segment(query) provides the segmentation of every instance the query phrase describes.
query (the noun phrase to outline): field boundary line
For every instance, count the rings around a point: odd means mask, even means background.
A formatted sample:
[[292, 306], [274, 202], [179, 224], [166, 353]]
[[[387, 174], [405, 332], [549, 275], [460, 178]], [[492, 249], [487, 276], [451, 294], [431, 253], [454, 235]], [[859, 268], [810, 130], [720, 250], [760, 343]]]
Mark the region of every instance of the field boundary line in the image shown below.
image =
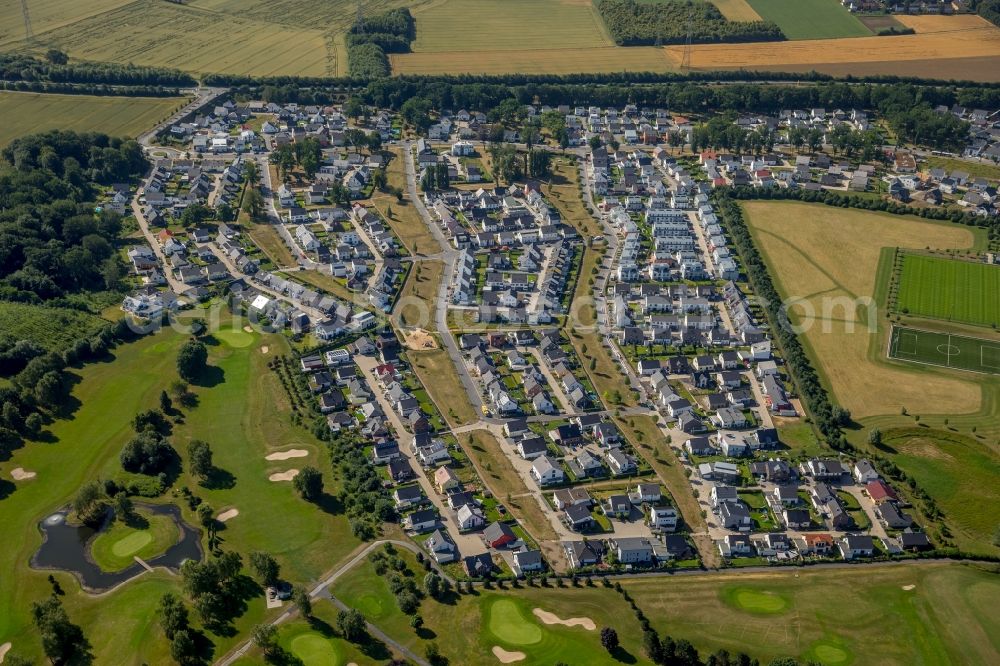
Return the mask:
[[987, 363], [985, 359], [987, 354], [983, 353], [987, 350], [1000, 351], [1000, 345], [982, 344], [980, 346], [980, 364], [982, 367], [996, 370], [1000, 370], [1000, 364]]

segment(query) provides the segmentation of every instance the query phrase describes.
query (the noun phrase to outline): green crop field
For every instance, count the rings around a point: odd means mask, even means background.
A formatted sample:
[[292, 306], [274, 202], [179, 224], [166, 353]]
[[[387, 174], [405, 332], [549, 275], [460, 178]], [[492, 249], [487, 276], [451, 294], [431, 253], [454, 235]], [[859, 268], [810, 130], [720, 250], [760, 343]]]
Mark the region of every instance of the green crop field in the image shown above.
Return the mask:
[[798, 40], [871, 36], [872, 32], [836, 0], [747, 0], [752, 7], [763, 19], [775, 22], [789, 40]]
[[109, 97], [10, 92], [0, 92], [0, 114], [5, 121], [0, 129], [0, 147], [23, 135], [54, 129], [103, 132], [113, 136], [123, 136], [134, 137], [162, 120], [187, 101], [182, 98], [155, 98]]
[[982, 339], [933, 331], [928, 331], [907, 327], [893, 326], [888, 351], [889, 358], [911, 362], [988, 374], [1000, 374], [1000, 341]]
[[1000, 267], [973, 261], [967, 261], [907, 253], [903, 255], [900, 274], [897, 279], [898, 289], [895, 305], [896, 310], [905, 314], [985, 326], [994, 326], [1000, 323]]
[[[413, 10], [417, 26], [417, 38], [413, 45], [414, 52], [461, 52], [539, 49], [586, 48], [613, 45], [595, 8], [590, 2], [574, 2], [566, 0], [505, 0], [501, 8], [489, 0], [446, 0]], [[465, 56], [474, 59], [474, 55]]]
[[28, 339], [50, 350], [59, 351], [65, 348], [79, 338], [94, 335], [109, 323], [101, 317], [77, 310], [4, 301], [0, 303], [0, 334], [6, 334], [16, 340]]

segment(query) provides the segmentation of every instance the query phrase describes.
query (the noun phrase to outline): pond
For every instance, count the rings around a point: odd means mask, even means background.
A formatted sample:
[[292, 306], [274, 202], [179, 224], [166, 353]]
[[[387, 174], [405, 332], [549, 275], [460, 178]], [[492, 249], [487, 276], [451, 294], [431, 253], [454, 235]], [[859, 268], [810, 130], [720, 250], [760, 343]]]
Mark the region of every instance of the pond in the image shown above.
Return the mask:
[[[90, 555], [91, 544], [101, 530], [82, 525], [74, 525], [67, 522], [68, 508], [52, 513], [38, 524], [43, 536], [43, 543], [31, 560], [31, 567], [38, 569], [52, 569], [69, 572], [75, 575], [85, 590], [92, 592], [102, 592], [117, 586], [143, 573], [146, 569], [138, 561], [117, 572], [106, 572], [95, 563]], [[152, 514], [169, 516], [177, 525], [179, 532], [179, 540], [163, 553], [145, 562], [151, 567], [164, 567], [177, 572], [186, 559], [201, 560], [203, 554], [198, 531], [182, 520], [179, 507], [172, 505], [137, 504], [136, 506]]]

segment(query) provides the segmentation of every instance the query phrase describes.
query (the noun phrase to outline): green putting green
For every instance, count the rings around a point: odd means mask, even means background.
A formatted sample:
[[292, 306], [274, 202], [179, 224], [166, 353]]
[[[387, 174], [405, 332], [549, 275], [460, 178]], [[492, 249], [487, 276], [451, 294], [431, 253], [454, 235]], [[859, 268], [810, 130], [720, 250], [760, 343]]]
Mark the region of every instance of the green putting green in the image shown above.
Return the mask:
[[809, 658], [817, 661], [826, 666], [841, 666], [850, 663], [852, 659], [851, 653], [847, 650], [842, 641], [834, 640], [824, 640], [816, 643], [812, 646], [808, 654]]
[[249, 347], [253, 342], [254, 338], [253, 334], [247, 332], [242, 330], [234, 329], [221, 329], [213, 334], [215, 337], [230, 347], [239, 348]]
[[344, 662], [331, 642], [317, 633], [304, 633], [295, 637], [291, 642], [291, 650], [295, 656], [299, 658], [305, 666], [338, 666]]
[[538, 643], [542, 640], [543, 634], [541, 627], [534, 622], [526, 618], [519, 605], [512, 600], [504, 598], [496, 601], [489, 607], [489, 630], [500, 641], [514, 645], [530, 645]]
[[122, 570], [133, 564], [136, 556], [148, 560], [163, 553], [176, 543], [180, 534], [178, 526], [170, 516], [155, 514], [141, 509], [136, 512], [144, 522], [142, 527], [127, 525], [118, 520], [96, 536], [90, 546], [91, 557], [102, 570], [112, 572]]
[[790, 603], [782, 596], [773, 592], [740, 587], [736, 587], [723, 591], [723, 598], [731, 605], [739, 609], [758, 614], [775, 614], [784, 611]]
[[352, 602], [353, 606], [367, 617], [376, 618], [384, 617], [386, 609], [383, 603], [383, 598], [373, 592], [368, 594], [363, 594], [355, 598]]
[[136, 554], [145, 546], [153, 541], [153, 535], [147, 531], [137, 531], [123, 537], [114, 543], [111, 548], [111, 552], [118, 557], [130, 557]]

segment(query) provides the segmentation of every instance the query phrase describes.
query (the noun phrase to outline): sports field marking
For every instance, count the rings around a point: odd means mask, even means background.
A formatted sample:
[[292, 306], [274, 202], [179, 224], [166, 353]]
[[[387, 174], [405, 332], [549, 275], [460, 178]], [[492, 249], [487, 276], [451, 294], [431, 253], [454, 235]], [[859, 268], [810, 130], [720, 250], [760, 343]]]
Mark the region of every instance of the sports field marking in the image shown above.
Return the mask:
[[[917, 351], [917, 341], [918, 337], [916, 333], [900, 331], [897, 338], [896, 351], [897, 354], [916, 355]], [[908, 345], [905, 350], [900, 348], [902, 340], [906, 339], [912, 347]]]
[[946, 365], [951, 368], [951, 356], [957, 356], [962, 352], [959, 348], [951, 344], [951, 336], [949, 335], [946, 343], [937, 345], [936, 350], [941, 354], [945, 355], [946, 359]]
[[1000, 370], [1000, 346], [986, 345], [985, 344], [980, 346], [980, 366], [994, 370]]
[[948, 368], [981, 374], [1000, 374], [1000, 345], [983, 339], [937, 332], [903, 328], [894, 326], [890, 334], [886, 352], [888, 358], [917, 364]]

